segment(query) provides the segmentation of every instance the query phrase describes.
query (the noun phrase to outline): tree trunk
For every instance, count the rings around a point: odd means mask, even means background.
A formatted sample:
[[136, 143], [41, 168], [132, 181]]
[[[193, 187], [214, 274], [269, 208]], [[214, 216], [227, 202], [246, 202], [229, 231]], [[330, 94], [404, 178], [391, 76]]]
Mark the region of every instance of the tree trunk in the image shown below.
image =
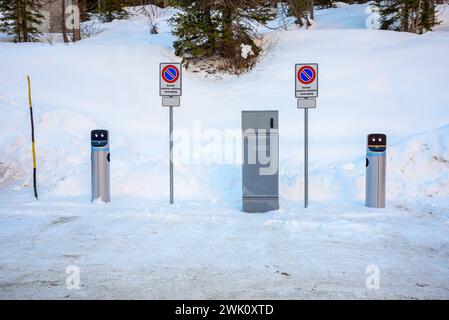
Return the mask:
[[423, 11], [422, 0], [418, 0], [418, 7], [416, 13], [414, 31], [415, 32], [419, 34], [422, 34], [423, 32], [423, 23], [422, 19]]
[[401, 15], [401, 31], [409, 31], [409, 9], [407, 5], [404, 5], [400, 13]]
[[427, 5], [428, 4], [426, 9], [428, 10], [428, 19], [427, 23], [429, 30], [432, 30], [433, 28], [436, 24], [437, 23], [436, 18], [436, 5], [435, 0], [426, 0], [428, 1]]
[[21, 25], [22, 23], [20, 17], [21, 17], [20, 13], [21, 7], [21, 3], [19, 2], [15, 8], [16, 23], [15, 24], [15, 33], [17, 42], [21, 42], [22, 41], [21, 34]]
[[26, 14], [26, 6], [24, 2], [25, 1], [20, 1], [21, 7], [20, 11], [21, 13], [21, 40], [25, 42], [28, 42], [28, 37], [27, 22], [25, 18], [24, 18]]
[[222, 12], [223, 26], [222, 34], [224, 45], [225, 56], [229, 58], [232, 57], [233, 51], [234, 51], [232, 47], [233, 42], [232, 40], [233, 36], [232, 23], [232, 8], [231, 6], [233, 5], [231, 1], [227, 2], [226, 0], [226, 2]]
[[216, 44], [215, 30], [213, 24], [212, 25], [211, 9], [211, 5], [209, 1], [204, 1], [204, 7], [203, 7], [206, 25], [207, 25], [206, 29], [209, 46], [215, 50]]
[[310, 0], [310, 7], [311, 5], [310, 12], [310, 19], [314, 20], [314, 0]]
[[73, 35], [73, 42], [79, 41], [81, 40], [80, 23], [80, 12], [78, 2], [78, 0], [72, 0], [72, 5], [78, 7], [78, 17], [75, 17], [73, 23], [73, 31], [72, 29]]
[[61, 0], [61, 10], [62, 8], [61, 15], [61, 24], [63, 37], [64, 43], [68, 43], [69, 41], [67, 34], [66, 24], [65, 17], [65, 12], [66, 8], [65, 4], [65, 0]]

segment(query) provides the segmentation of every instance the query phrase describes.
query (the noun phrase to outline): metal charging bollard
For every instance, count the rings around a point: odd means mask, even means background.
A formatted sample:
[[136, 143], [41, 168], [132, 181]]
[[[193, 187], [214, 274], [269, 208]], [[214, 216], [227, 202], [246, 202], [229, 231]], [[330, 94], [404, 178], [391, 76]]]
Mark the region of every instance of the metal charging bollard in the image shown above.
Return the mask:
[[104, 202], [110, 202], [110, 161], [109, 138], [108, 130], [93, 130], [91, 133], [91, 166], [92, 188], [92, 196], [91, 200], [93, 201], [99, 198]]
[[385, 208], [386, 203], [386, 154], [387, 138], [385, 134], [370, 134], [368, 137], [367, 149], [366, 166], [366, 206], [374, 208]]

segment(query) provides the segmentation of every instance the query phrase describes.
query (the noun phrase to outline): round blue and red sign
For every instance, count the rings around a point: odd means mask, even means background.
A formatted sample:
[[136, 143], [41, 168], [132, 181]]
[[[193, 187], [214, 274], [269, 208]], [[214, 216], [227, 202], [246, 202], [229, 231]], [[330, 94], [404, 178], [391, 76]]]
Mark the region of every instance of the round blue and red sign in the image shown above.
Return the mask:
[[162, 69], [162, 79], [168, 83], [172, 83], [176, 82], [179, 78], [180, 74], [180, 72], [176, 66], [172, 65], [168, 65]]
[[305, 66], [301, 68], [300, 69], [297, 76], [299, 81], [303, 84], [307, 85], [310, 84], [315, 81], [316, 77], [316, 72], [314, 68], [310, 66]]

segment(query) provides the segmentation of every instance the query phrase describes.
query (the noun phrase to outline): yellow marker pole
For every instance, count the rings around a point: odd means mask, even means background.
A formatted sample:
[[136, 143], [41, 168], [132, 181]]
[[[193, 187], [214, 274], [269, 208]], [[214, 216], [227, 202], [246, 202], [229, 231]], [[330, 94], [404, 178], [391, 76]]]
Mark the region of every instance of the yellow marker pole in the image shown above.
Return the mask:
[[31, 83], [30, 78], [27, 74], [28, 88], [29, 106], [30, 110], [31, 130], [32, 145], [33, 165], [33, 179], [34, 195], [37, 200], [38, 198], [37, 190], [36, 175], [36, 154], [35, 149], [34, 128], [34, 123], [32, 106], [31, 87]]

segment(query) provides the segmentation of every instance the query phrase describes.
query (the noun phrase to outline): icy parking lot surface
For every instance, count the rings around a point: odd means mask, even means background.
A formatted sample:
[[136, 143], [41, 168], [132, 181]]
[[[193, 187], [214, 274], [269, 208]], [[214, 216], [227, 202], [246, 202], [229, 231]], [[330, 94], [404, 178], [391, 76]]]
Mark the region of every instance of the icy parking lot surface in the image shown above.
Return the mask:
[[[165, 299], [298, 298], [386, 298], [390, 299], [449, 298], [449, 210], [437, 204], [390, 204], [388, 208], [379, 210], [364, 208], [362, 203], [332, 204], [316, 203], [304, 211], [300, 203], [284, 202], [280, 211], [263, 214], [245, 214], [235, 207], [227, 207], [205, 202], [183, 202], [170, 206], [161, 200], [117, 199], [112, 204], [90, 203], [84, 199], [25, 201], [30, 196], [21, 192], [14, 195], [0, 195], [0, 201], [15, 199], [9, 206], [0, 207], [0, 298], [64, 299], [99, 298]], [[69, 289], [72, 283], [74, 266], [79, 269], [79, 289]], [[375, 277], [379, 280], [377, 290]]]

